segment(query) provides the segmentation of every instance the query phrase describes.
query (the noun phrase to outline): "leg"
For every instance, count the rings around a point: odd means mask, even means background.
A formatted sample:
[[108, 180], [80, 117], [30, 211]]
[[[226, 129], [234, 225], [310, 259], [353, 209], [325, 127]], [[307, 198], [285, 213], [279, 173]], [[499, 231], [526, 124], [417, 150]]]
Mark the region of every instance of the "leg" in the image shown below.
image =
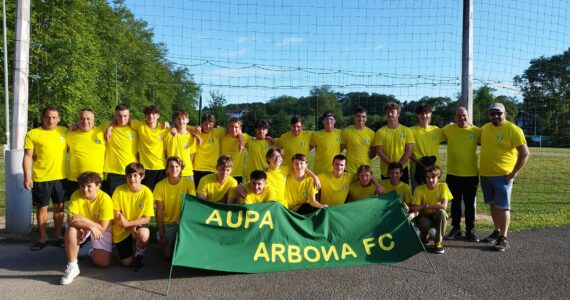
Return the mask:
[[496, 205], [492, 205], [491, 210], [493, 214], [493, 220], [495, 225], [498, 229], [501, 235], [505, 237], [507, 237], [508, 234], [508, 230], [510, 222], [510, 210], [497, 207]]
[[36, 212], [39, 235], [40, 235], [38, 241], [44, 243], [47, 241], [47, 226], [48, 210], [48, 206], [44, 206], [40, 207], [37, 207], [37, 212]]
[[452, 226], [454, 230], [460, 230], [461, 216], [461, 203], [464, 199], [464, 195], [463, 195], [461, 186], [462, 184], [459, 177], [449, 174], [446, 176], [446, 181], [454, 199], [451, 202], [451, 212]]
[[94, 249], [91, 255], [91, 259], [93, 263], [96, 267], [103, 268], [105, 268], [109, 266], [111, 262], [111, 252], [107, 252], [106, 250], [100, 249]]
[[448, 215], [447, 214], [445, 210], [441, 209], [440, 209], [432, 216], [433, 224], [436, 230], [434, 241], [437, 244], [442, 242], [443, 237], [443, 233], [444, 233], [446, 228]]
[[72, 262], [77, 261], [77, 258], [79, 250], [79, 241], [83, 235], [83, 231], [72, 226], [68, 226], [65, 235], [65, 251], [68, 262]]
[[479, 184], [479, 180], [478, 177], [467, 177], [465, 183], [463, 198], [465, 206], [465, 217], [466, 231], [472, 231], [474, 228], [475, 216], [476, 212], [475, 205], [476, 198], [477, 188]]
[[429, 217], [420, 215], [421, 216], [417, 217], [415, 223], [418, 228], [420, 231], [420, 238], [422, 242], [427, 243], [428, 239], [428, 233], [429, 229], [432, 227], [432, 222]]
[[137, 230], [136, 239], [136, 248], [139, 249], [144, 249], [148, 246], [150, 238], [150, 231], [147, 227], [142, 227]]
[[55, 204], [56, 203], [53, 204], [54, 208], [53, 216], [54, 222], [54, 228], [55, 232], [54, 237], [56, 241], [62, 239], [62, 234], [61, 234], [63, 226], [64, 212], [64, 204], [62, 203]]

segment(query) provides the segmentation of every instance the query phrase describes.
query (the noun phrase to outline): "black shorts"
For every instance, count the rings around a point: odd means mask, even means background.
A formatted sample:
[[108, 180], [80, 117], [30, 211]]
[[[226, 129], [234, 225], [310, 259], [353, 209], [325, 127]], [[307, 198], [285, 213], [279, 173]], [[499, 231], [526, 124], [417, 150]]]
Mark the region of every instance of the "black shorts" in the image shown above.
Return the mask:
[[79, 189], [79, 183], [76, 181], [66, 180], [65, 187], [64, 186], [65, 192], [65, 201], [69, 201], [72, 194]]
[[108, 173], [106, 179], [103, 183], [103, 191], [107, 193], [108, 195], [112, 197], [114, 190], [119, 186], [123, 184], [126, 184], [126, 176], [120, 174]]
[[129, 235], [128, 237], [123, 240], [119, 242], [114, 244], [116, 249], [117, 249], [117, 253], [120, 260], [123, 260], [130, 257], [134, 255], [134, 244], [135, 240], [132, 237], [132, 235]]
[[39, 207], [44, 207], [49, 205], [50, 198], [54, 204], [60, 204], [64, 202], [65, 198], [65, 190], [64, 188], [66, 179], [61, 179], [59, 180], [48, 181], [42, 182], [33, 182], [32, 195], [32, 202], [34, 206]]
[[156, 184], [163, 179], [166, 178], [166, 170], [145, 170], [145, 175], [142, 181], [142, 184], [146, 186], [152, 191], [153, 191]]

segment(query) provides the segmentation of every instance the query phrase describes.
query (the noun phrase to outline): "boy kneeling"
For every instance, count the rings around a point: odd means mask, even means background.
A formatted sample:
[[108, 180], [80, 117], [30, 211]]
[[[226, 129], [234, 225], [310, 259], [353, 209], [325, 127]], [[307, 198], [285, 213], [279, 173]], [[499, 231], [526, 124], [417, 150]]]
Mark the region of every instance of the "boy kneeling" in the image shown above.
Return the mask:
[[[126, 166], [125, 170], [127, 183], [120, 186], [116, 189], [112, 196], [114, 217], [113, 230], [113, 241], [117, 249], [120, 263], [124, 266], [133, 266], [137, 272], [144, 268], [143, 257], [144, 253], [149, 242], [150, 232], [146, 226], [149, 224], [150, 217], [154, 216], [153, 195], [151, 191], [145, 186], [141, 182], [144, 177], [145, 171], [144, 166], [136, 161]], [[136, 249], [133, 262], [133, 242], [135, 242]]]
[[418, 186], [414, 192], [412, 202], [413, 206], [413, 210], [419, 212], [420, 215], [416, 218], [415, 224], [420, 229], [420, 238], [425, 245], [428, 241], [428, 232], [431, 227], [435, 228], [436, 232], [434, 239], [435, 247], [434, 252], [438, 254], [443, 254], [444, 250], [442, 242], [443, 236], [442, 236], [446, 229], [448, 215], [445, 210], [448, 202], [453, 197], [446, 183], [439, 182], [441, 175], [441, 169], [437, 166], [431, 166], [426, 169], [426, 184]]
[[71, 195], [68, 211], [67, 226], [65, 234], [65, 250], [68, 262], [64, 276], [61, 278], [60, 283], [64, 285], [70, 284], [80, 273], [77, 260], [78, 255], [81, 242], [91, 239], [91, 243], [87, 242], [84, 246], [87, 250], [93, 264], [98, 267], [105, 267], [109, 266], [111, 260], [112, 246], [112, 236], [109, 224], [113, 217], [113, 203], [111, 199], [107, 194], [100, 190], [101, 182], [101, 178], [98, 173], [90, 172], [81, 173], [77, 178], [80, 188]]

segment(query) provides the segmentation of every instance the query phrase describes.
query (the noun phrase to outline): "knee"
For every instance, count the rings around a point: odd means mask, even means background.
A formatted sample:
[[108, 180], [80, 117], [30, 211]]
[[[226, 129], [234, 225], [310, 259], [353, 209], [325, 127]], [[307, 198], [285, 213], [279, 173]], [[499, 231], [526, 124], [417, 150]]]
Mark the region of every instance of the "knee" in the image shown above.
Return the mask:
[[64, 211], [64, 204], [62, 203], [58, 203], [60, 204], [55, 204], [53, 205], [54, 209], [54, 213], [63, 213]]

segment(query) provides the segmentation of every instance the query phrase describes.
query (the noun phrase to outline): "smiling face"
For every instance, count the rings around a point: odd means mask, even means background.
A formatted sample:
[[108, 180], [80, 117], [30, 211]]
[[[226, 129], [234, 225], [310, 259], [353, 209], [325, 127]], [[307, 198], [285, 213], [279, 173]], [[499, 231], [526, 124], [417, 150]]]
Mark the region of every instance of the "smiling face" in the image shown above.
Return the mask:
[[390, 184], [393, 186], [397, 186], [400, 182], [402, 174], [402, 170], [398, 168], [394, 168], [394, 169], [389, 170], [389, 174], [388, 172]]
[[267, 159], [269, 166], [270, 169], [274, 170], [278, 169], [281, 165], [283, 160], [283, 156], [279, 151], [275, 151], [270, 155], [272, 156], [267, 157]]
[[293, 136], [297, 136], [300, 135], [303, 130], [303, 124], [300, 122], [295, 123], [290, 125], [291, 132]]
[[219, 166], [216, 166], [217, 173], [216, 174], [216, 178], [219, 182], [223, 182], [225, 179], [229, 177], [232, 171], [232, 166], [230, 165], [225, 165], [227, 166], [221, 165], [217, 165]]
[[432, 112], [424, 112], [416, 114], [417, 117], [420, 125], [428, 125], [430, 121], [432, 116]]
[[80, 130], [84, 132], [88, 132], [88, 131], [92, 130], [95, 124], [95, 117], [92, 111], [81, 111], [78, 117], [78, 122]]
[[304, 175], [305, 172], [307, 167], [307, 162], [304, 160], [302, 160], [296, 159], [292, 161], [292, 167], [296, 174], [303, 175]]
[[42, 125], [43, 129], [48, 130], [54, 130], [57, 126], [60, 120], [60, 116], [58, 111], [52, 110], [47, 110], [43, 116], [42, 119]]
[[465, 128], [468, 126], [469, 120], [468, 113], [466, 109], [462, 107], [460, 107], [456, 110], [455, 117], [455, 122], [459, 128]]
[[249, 185], [250, 183], [250, 187], [253, 193], [258, 195], [262, 193], [265, 187], [266, 181], [265, 179], [259, 179], [257, 180], [250, 180]]
[[325, 130], [326, 131], [330, 132], [334, 130], [336, 121], [335, 117], [329, 116], [322, 120], [322, 123]]
[[387, 119], [390, 124], [394, 124], [398, 123], [398, 120], [401, 112], [396, 109], [389, 109], [385, 111], [385, 114]]
[[336, 177], [340, 177], [340, 175], [344, 172], [346, 165], [346, 160], [338, 159], [334, 159], [332, 166], [333, 168], [333, 175]]
[[160, 119], [160, 114], [156, 113], [145, 114], [145, 120], [146, 124], [153, 128], [156, 127], [159, 117]]
[[144, 175], [142, 175], [137, 172], [132, 172], [134, 173], [127, 174], [126, 177], [127, 183], [130, 191], [135, 192], [141, 191], [140, 190], [142, 186], [142, 180], [144, 177]]
[[84, 184], [80, 184], [79, 192], [82, 197], [87, 199], [90, 200], [95, 200], [97, 197], [97, 192], [100, 188], [100, 184], [98, 184], [91, 182], [89, 182]]
[[497, 109], [493, 109], [489, 111], [489, 119], [494, 126], [499, 126], [503, 124], [505, 122], [506, 118], [506, 112], [501, 112], [501, 111]]
[[115, 118], [117, 125], [122, 126], [127, 126], [130, 119], [130, 114], [129, 110], [122, 110], [120, 111], [116, 111], [115, 114]]
[[366, 125], [367, 118], [367, 114], [364, 112], [359, 112], [354, 115], [354, 127], [358, 129], [364, 128]]
[[171, 178], [177, 178], [181, 176], [182, 168], [176, 161], [172, 161], [172, 160], [168, 162], [167, 167], [167, 173], [170, 179]]
[[206, 121], [201, 123], [201, 128], [203, 133], [210, 133], [214, 127], [215, 126], [214, 122]]
[[238, 122], [233, 122], [228, 125], [228, 134], [232, 137], [237, 137], [241, 132], [241, 124]]
[[427, 172], [426, 175], [426, 185], [428, 189], [433, 190], [435, 189], [437, 184], [439, 180], [440, 173], [438, 172]]
[[372, 177], [372, 173], [369, 171], [363, 171], [358, 174], [358, 179], [361, 186], [365, 187], [370, 185]]

